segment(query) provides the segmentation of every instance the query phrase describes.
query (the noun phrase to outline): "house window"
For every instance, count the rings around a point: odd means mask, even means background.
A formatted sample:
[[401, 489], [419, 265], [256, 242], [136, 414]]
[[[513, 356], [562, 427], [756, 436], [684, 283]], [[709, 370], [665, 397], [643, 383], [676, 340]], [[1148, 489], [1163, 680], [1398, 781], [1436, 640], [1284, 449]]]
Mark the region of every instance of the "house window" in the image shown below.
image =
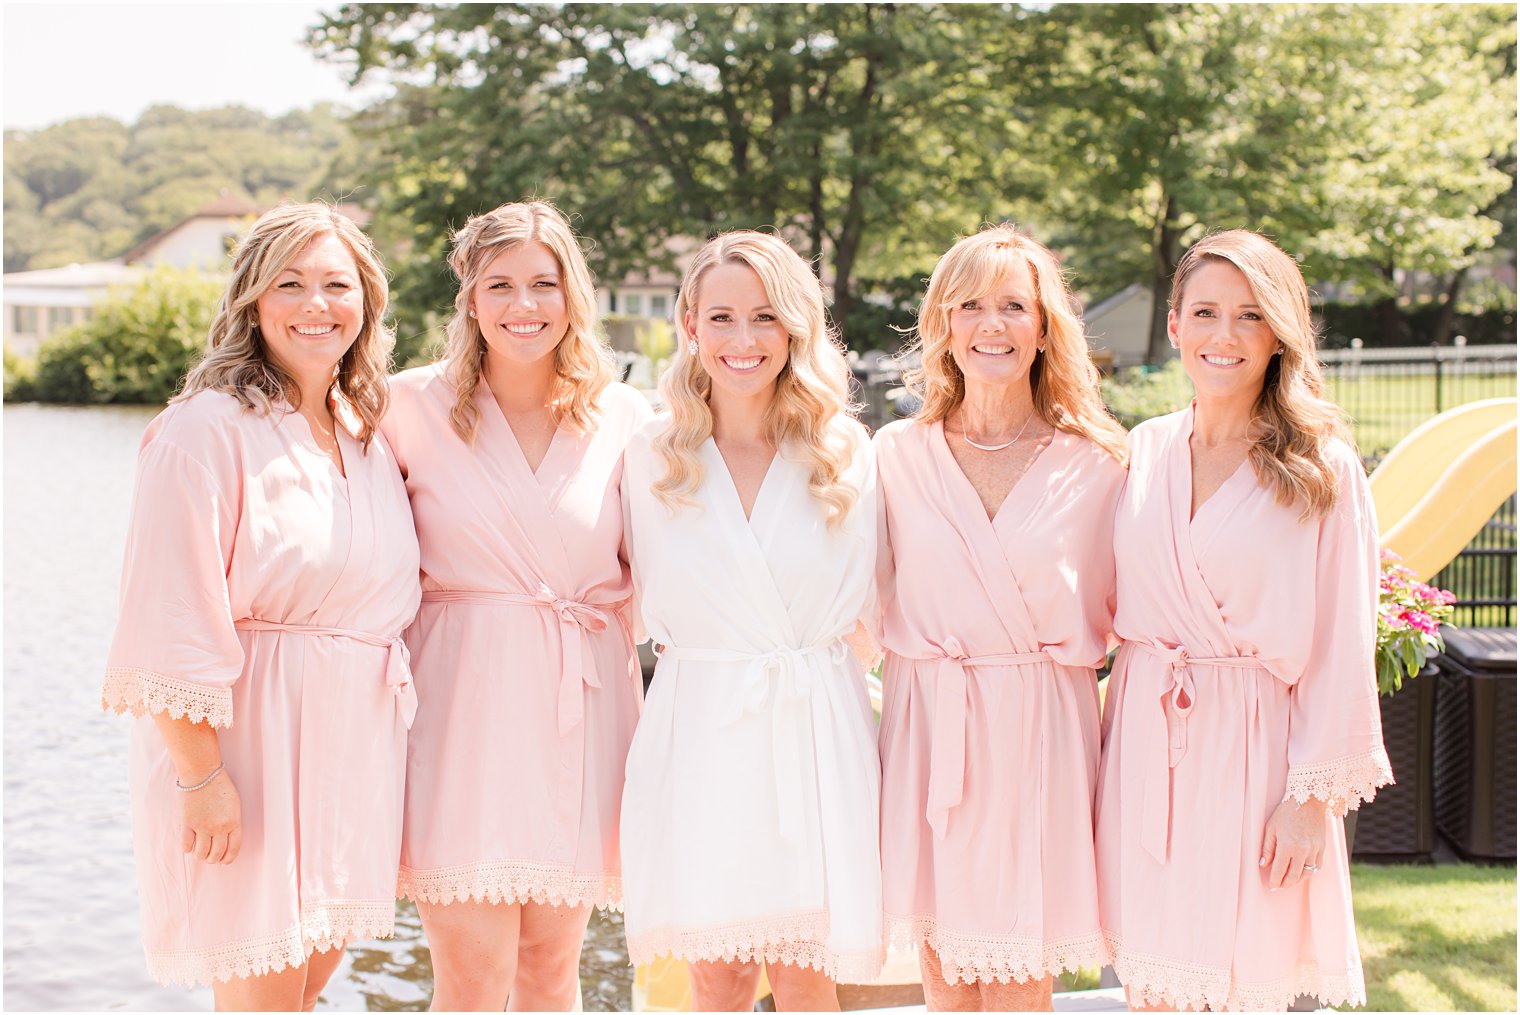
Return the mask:
[[667, 296], [663, 295], [652, 295], [650, 305], [650, 317], [657, 319], [662, 319], [666, 317], [668, 313]]
[[11, 311], [12, 330], [18, 334], [36, 334], [38, 330], [38, 308], [29, 306], [12, 306]]
[[71, 326], [75, 317], [70, 307], [49, 307], [48, 312], [48, 332], [51, 333]]
[[630, 315], [640, 315], [642, 311], [642, 300], [640, 294], [626, 294], [623, 300], [624, 305], [623, 312]]

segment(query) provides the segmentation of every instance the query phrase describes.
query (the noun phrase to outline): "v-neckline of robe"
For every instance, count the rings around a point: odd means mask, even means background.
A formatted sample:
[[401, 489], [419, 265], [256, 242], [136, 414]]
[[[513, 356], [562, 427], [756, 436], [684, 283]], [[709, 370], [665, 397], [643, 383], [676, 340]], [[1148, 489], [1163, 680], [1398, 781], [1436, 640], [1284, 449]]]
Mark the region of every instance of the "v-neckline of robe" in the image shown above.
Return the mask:
[[301, 443], [321, 458], [335, 480], [335, 485], [347, 502], [352, 506], [352, 493], [350, 489], [353, 469], [359, 455], [350, 452], [362, 451], [356, 440], [334, 413], [334, 435], [343, 464], [339, 465], [318, 443], [310, 421], [299, 411], [284, 402], [283, 408], [290, 410], [288, 415], [297, 418], [305, 433]]
[[560, 451], [566, 428], [563, 423], [557, 425], [551, 437], [550, 443], [536, 469], [530, 465], [517, 437], [495, 397], [484, 372], [482, 372], [476, 394], [477, 400], [488, 404], [489, 408], [480, 411], [494, 414], [493, 418], [504, 432], [504, 443], [511, 449], [506, 453], [512, 457], [514, 464], [527, 474], [543, 490], [546, 479], [554, 474], [545, 469]]
[[755, 531], [755, 520], [761, 511], [762, 504], [767, 501], [767, 490], [773, 485], [771, 481], [777, 472], [777, 462], [782, 456], [782, 448], [776, 448], [767, 467], [766, 472], [762, 479], [749, 513], [745, 514], [742, 500], [727, 462], [713, 437], [709, 435], [703, 448], [710, 448], [713, 456], [721, 468], [727, 497], [731, 498], [733, 508], [737, 509], [739, 515], [751, 529]]
[[1188, 515], [1187, 522], [1191, 532], [1210, 507], [1221, 500], [1222, 495], [1233, 495], [1243, 473], [1250, 471], [1254, 479], [1254, 471], [1251, 467], [1249, 453], [1243, 459], [1239, 465], [1215, 489], [1210, 495], [1197, 505], [1193, 505], [1193, 489], [1194, 471], [1191, 450], [1191, 438], [1194, 431], [1195, 407], [1189, 406], [1186, 431], [1182, 440], [1184, 459]]
[[1063, 431], [1056, 429], [1049, 444], [1044, 447], [1008, 490], [995, 512], [989, 516], [978, 492], [951, 450], [942, 419], [932, 423], [932, 440], [936, 447], [936, 453], [941, 454], [949, 467], [957, 477], [956, 485], [975, 507], [975, 514], [984, 520], [989, 527], [996, 531], [1016, 497], [1037, 472], [1044, 469], [1052, 447], [1061, 437]]

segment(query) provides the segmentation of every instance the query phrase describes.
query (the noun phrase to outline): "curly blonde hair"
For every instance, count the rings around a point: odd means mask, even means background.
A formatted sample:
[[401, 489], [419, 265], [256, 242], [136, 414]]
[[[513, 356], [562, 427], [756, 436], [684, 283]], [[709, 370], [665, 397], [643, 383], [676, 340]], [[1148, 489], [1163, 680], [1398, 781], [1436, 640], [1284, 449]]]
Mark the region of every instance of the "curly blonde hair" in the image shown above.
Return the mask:
[[1098, 372], [1091, 360], [1076, 302], [1051, 251], [1005, 221], [959, 240], [938, 260], [920, 306], [914, 341], [906, 353], [920, 352], [921, 365], [905, 372], [904, 383], [923, 402], [915, 418], [927, 423], [945, 419], [965, 398], [965, 379], [951, 352], [949, 318], [954, 308], [969, 300], [987, 298], [1016, 263], [1026, 266], [1033, 281], [1045, 340], [1044, 352], [1037, 353], [1029, 374], [1035, 410], [1047, 424], [1090, 440], [1121, 463], [1127, 460], [1126, 432], [1109, 413], [1101, 398]]
[[355, 436], [367, 450], [388, 404], [389, 392], [386, 380], [394, 341], [393, 331], [383, 322], [390, 298], [385, 271], [371, 241], [352, 221], [329, 204], [316, 202], [280, 205], [259, 217], [233, 254], [231, 278], [208, 331], [208, 351], [188, 375], [176, 402], [208, 389], [229, 393], [250, 410], [266, 416], [280, 399], [299, 409], [300, 393], [295, 379], [269, 356], [258, 327], [258, 301], [310, 243], [333, 235], [347, 248], [356, 265], [363, 298], [363, 318], [357, 338], [339, 362], [328, 394], [351, 410], [359, 430]]
[[445, 326], [447, 341], [441, 358], [457, 395], [450, 414], [452, 428], [465, 442], [473, 442], [479, 423], [474, 397], [481, 380], [487, 346], [479, 325], [468, 313], [473, 292], [483, 272], [499, 254], [521, 244], [537, 242], [550, 251], [561, 273], [568, 320], [566, 334], [553, 351], [556, 382], [550, 396], [550, 408], [556, 425], [566, 421], [584, 432], [596, 427], [598, 398], [616, 374], [610, 352], [598, 337], [594, 282], [580, 243], [563, 214], [547, 201], [508, 202], [489, 212], [471, 217], [455, 234], [448, 262], [459, 282], [452, 315]]
[[810, 466], [809, 492], [823, 506], [830, 528], [841, 524], [858, 499], [858, 491], [841, 480], [861, 435], [848, 395], [849, 371], [841, 345], [828, 326], [821, 284], [808, 265], [789, 245], [774, 235], [751, 231], [736, 231], [717, 236], [700, 249], [686, 273], [673, 311], [680, 334], [675, 361], [659, 382], [661, 396], [671, 418], [651, 443], [666, 469], [651, 489], [670, 510], [695, 504], [694, 495], [703, 480], [697, 451], [712, 433], [711, 378], [687, 346], [694, 337], [687, 320], [697, 313], [703, 279], [710, 270], [722, 264], [744, 264], [756, 273], [788, 337], [788, 358], [776, 381], [775, 394], [765, 416], [766, 435], [777, 448], [790, 441]]
[[1301, 520], [1329, 513], [1339, 496], [1337, 476], [1326, 451], [1333, 439], [1353, 443], [1338, 406], [1324, 397], [1324, 384], [1316, 353], [1316, 333], [1311, 314], [1309, 292], [1297, 262], [1264, 236], [1247, 230], [1230, 230], [1206, 236], [1186, 252], [1173, 275], [1169, 304], [1174, 315], [1178, 313], [1187, 281], [1197, 268], [1209, 260], [1228, 262], [1242, 272], [1274, 337], [1282, 346], [1282, 354], [1272, 356], [1253, 412], [1249, 456], [1256, 474], [1282, 505], [1304, 504]]

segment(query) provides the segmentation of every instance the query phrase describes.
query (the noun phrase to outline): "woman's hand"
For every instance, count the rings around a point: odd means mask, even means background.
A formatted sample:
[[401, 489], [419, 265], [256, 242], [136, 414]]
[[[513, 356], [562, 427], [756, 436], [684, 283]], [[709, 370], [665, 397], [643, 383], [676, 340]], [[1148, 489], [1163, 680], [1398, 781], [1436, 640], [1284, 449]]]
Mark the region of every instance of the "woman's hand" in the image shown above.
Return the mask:
[[185, 853], [193, 853], [197, 859], [213, 864], [231, 864], [240, 852], [242, 841], [240, 797], [229, 773], [224, 769], [201, 789], [181, 793], [182, 835], [182, 848]]
[[1321, 864], [1326, 840], [1326, 803], [1314, 797], [1302, 804], [1291, 798], [1280, 803], [1267, 823], [1262, 846], [1260, 866], [1267, 869], [1267, 885], [1270, 891], [1290, 887], [1313, 874]]

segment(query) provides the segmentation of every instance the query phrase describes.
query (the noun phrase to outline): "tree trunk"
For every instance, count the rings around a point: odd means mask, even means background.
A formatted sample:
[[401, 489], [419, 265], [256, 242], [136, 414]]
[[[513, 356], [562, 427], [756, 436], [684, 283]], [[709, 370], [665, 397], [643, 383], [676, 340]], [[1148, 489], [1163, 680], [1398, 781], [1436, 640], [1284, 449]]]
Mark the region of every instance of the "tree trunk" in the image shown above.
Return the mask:
[[1449, 345], [1453, 335], [1458, 295], [1469, 268], [1464, 267], [1453, 274], [1446, 287], [1440, 312], [1436, 320], [1432, 340], [1437, 345]]
[[[1374, 304], [1374, 323], [1377, 334], [1377, 346], [1384, 348], [1398, 347], [1409, 344], [1409, 330], [1398, 309], [1396, 295], [1390, 295]], [[1391, 264], [1379, 265], [1380, 272], [1389, 284], [1389, 292], [1396, 294], [1395, 276], [1396, 268]]]
[[1164, 364], [1171, 354], [1170, 343], [1167, 332], [1167, 317], [1171, 280], [1181, 256], [1180, 234], [1173, 224], [1176, 208], [1175, 198], [1168, 193], [1153, 235], [1153, 273], [1152, 284], [1153, 302], [1150, 332], [1147, 347], [1146, 362], [1151, 365]]

